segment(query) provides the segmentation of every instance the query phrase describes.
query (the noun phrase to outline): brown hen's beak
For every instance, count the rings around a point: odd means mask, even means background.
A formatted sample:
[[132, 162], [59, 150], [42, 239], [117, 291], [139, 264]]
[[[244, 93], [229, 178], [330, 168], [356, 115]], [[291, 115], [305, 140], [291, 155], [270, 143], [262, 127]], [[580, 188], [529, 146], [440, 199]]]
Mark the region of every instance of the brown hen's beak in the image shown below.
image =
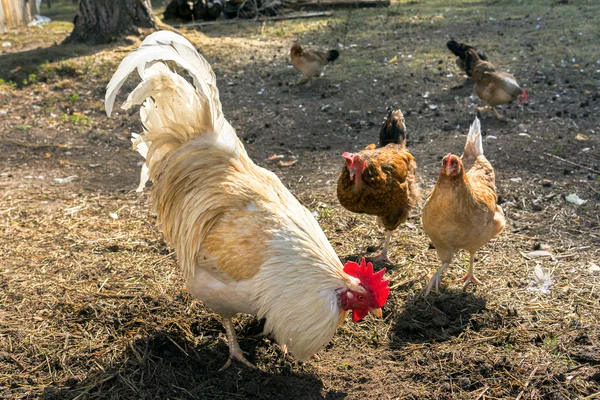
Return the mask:
[[355, 177], [356, 171], [353, 169], [349, 169], [350, 180], [352, 180], [350, 181], [354, 180], [354, 175]]
[[376, 316], [380, 318], [382, 318], [382, 309], [380, 308], [376, 308], [378, 309], [373, 309], [369, 311], [374, 314]]

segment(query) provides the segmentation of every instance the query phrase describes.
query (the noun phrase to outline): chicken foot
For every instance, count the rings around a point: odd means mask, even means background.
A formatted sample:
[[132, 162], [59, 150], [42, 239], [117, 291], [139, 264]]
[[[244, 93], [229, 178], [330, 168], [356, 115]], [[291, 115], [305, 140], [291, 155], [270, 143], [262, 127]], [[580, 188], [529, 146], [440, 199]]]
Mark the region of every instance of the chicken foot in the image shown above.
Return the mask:
[[470, 253], [470, 265], [468, 273], [463, 277], [456, 280], [456, 282], [461, 281], [465, 282], [463, 289], [464, 290], [466, 289], [468, 285], [473, 284], [481, 285], [482, 283], [481, 281], [474, 276], [474, 253]]
[[225, 365], [218, 370], [222, 371], [228, 368], [231, 364], [231, 360], [236, 360], [253, 369], [257, 368], [244, 357], [245, 352], [242, 351], [237, 340], [235, 330], [233, 326], [231, 318], [222, 317], [222, 323], [226, 331], [230, 353], [229, 357]]
[[429, 294], [435, 285], [435, 291], [439, 293], [439, 287], [441, 283], [441, 276], [446, 269], [449, 265], [449, 263], [442, 263], [441, 267], [437, 270], [435, 274], [430, 278], [429, 283], [427, 287], [424, 292], [424, 296], [430, 295]]
[[487, 106], [487, 105], [483, 107], [477, 107], [478, 111], [482, 111], [484, 110], [487, 112], [491, 111], [498, 120], [505, 121], [505, 117], [501, 115], [498, 111], [495, 106]]
[[311, 78], [301, 77], [294, 83], [294, 86], [299, 86], [303, 84], [307, 87], [311, 87]]
[[491, 107], [492, 111], [493, 111], [496, 118], [502, 121], [506, 120], [505, 119], [505, 117], [500, 114], [497, 110], [496, 107]]
[[372, 259], [373, 262], [386, 262], [391, 264], [392, 263], [390, 260], [387, 255], [388, 247], [391, 240], [392, 234], [393, 232], [390, 230], [386, 230], [386, 238], [385, 238], [383, 246], [382, 251], [379, 255], [373, 258]]

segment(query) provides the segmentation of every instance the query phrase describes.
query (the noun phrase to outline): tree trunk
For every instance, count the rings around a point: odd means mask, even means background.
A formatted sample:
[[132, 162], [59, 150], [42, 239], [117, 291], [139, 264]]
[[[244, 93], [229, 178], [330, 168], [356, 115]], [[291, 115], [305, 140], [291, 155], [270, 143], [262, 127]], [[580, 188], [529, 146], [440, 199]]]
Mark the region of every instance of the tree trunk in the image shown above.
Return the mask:
[[158, 29], [151, 6], [150, 0], [79, 0], [79, 10], [74, 20], [74, 29], [70, 35], [63, 43], [81, 42], [89, 44], [101, 44], [111, 42], [126, 34], [136, 33], [135, 27]]

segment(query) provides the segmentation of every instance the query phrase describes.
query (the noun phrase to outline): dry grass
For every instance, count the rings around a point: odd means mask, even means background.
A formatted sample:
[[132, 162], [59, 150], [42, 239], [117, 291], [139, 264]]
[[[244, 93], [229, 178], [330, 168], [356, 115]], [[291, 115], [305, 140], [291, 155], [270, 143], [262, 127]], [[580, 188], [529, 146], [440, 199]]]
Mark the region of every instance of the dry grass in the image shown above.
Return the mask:
[[[496, 168], [499, 190], [508, 220], [507, 231], [478, 253], [476, 271], [484, 286], [463, 291], [452, 279], [462, 276], [469, 260], [459, 253], [443, 278], [448, 288], [425, 299], [421, 294], [426, 274], [438, 267], [437, 258], [421, 228], [420, 209], [394, 235], [390, 257], [396, 263], [387, 267], [393, 289], [382, 320], [368, 319], [361, 324], [345, 323], [318, 359], [300, 363], [285, 355], [268, 338], [254, 339], [262, 324], [247, 315], [236, 319], [241, 344], [259, 370], [249, 371], [238, 365], [223, 373], [216, 372], [228, 355], [219, 318], [185, 293], [175, 258], [163, 241], [148, 206], [147, 194], [135, 194], [140, 160], [131, 150], [127, 135], [140, 129], [138, 117], [121, 114], [112, 119], [105, 118], [102, 101], [104, 88], [119, 60], [134, 47], [124, 43], [90, 49], [50, 47], [67, 29], [52, 30], [42, 49], [32, 49], [23, 39], [34, 32], [24, 30], [0, 39], [15, 42], [15, 47], [0, 55], [0, 64], [12, 66], [0, 78], [18, 80], [18, 88], [0, 83], [0, 151], [0, 244], [0, 398], [100, 398], [104, 399], [279, 398], [592, 399], [600, 392], [599, 272], [592, 267], [600, 262], [598, 175], [543, 155], [547, 153], [599, 169], [597, 41], [589, 33], [597, 23], [598, 5], [588, 2], [560, 6], [539, 1], [506, 10], [507, 2], [443, 5], [435, 2], [397, 3], [389, 10], [357, 10], [351, 14], [346, 47], [339, 61], [310, 89], [287, 86], [298, 78], [287, 66], [287, 44], [293, 35], [317, 46], [334, 46], [344, 33], [345, 13], [329, 21], [289, 22], [212, 28], [203, 33], [187, 32], [216, 69], [226, 114], [243, 139], [253, 160], [275, 171], [308, 208], [318, 212], [321, 225], [342, 259], [357, 259], [384, 239], [373, 218], [349, 213], [340, 207], [334, 195], [341, 152], [360, 148], [374, 140], [386, 105], [395, 103], [405, 111], [411, 149], [419, 165], [419, 179], [426, 194], [435, 181], [442, 154], [461, 151], [466, 126], [476, 114], [467, 88], [452, 89], [461, 80], [440, 36], [471, 39], [517, 75], [533, 96], [527, 107], [506, 107], [509, 122], [502, 123], [483, 116], [484, 149]], [[532, 276], [536, 265], [553, 275], [548, 295], [535, 291]], [[300, 160], [289, 168], [262, 160], [274, 153]], [[554, 51], [551, 33], [575, 44]], [[564, 199], [573, 192], [589, 202], [576, 207]], [[554, 257], [530, 259], [528, 252], [546, 248]], [[387, 64], [382, 61], [400, 53], [406, 56], [400, 63]], [[576, 57], [578, 66], [560, 66], [561, 60]], [[76, 181], [62, 184], [54, 179], [77, 175]], [[35, 73], [34, 82], [21, 82]], [[442, 12], [446, 19], [431, 19]], [[574, 139], [579, 132], [588, 140]]]

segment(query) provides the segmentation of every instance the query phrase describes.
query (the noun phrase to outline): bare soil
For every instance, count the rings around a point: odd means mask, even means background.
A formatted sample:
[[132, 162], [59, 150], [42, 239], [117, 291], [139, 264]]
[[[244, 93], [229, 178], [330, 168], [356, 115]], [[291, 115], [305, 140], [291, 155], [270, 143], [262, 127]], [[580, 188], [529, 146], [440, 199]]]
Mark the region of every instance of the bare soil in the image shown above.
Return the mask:
[[[0, 397], [10, 399], [141, 399], [255, 399], [370, 399], [393, 398], [428, 399], [591, 399], [600, 397], [599, 256], [600, 234], [599, 125], [600, 97], [600, 5], [593, 1], [447, 2], [429, 1], [393, 3], [388, 9], [337, 10], [332, 18], [300, 21], [249, 22], [182, 31], [210, 61], [217, 76], [224, 111], [256, 163], [273, 171], [317, 217], [342, 261], [375, 252], [384, 235], [372, 217], [349, 213], [338, 204], [335, 191], [344, 151], [355, 151], [375, 141], [387, 106], [402, 108], [410, 135], [409, 147], [419, 166], [418, 178], [425, 196], [436, 181], [442, 156], [462, 151], [468, 127], [484, 103], [472, 96], [472, 84], [461, 74], [445, 44], [450, 38], [474, 44], [488, 52], [491, 61], [514, 74], [530, 95], [528, 103], [500, 107], [504, 122], [481, 110], [485, 153], [496, 169], [499, 200], [509, 220], [505, 232], [477, 254], [476, 273], [484, 285], [463, 290], [451, 281], [465, 273], [469, 256], [460, 253], [444, 277], [445, 289], [426, 298], [421, 295], [428, 273], [436, 269], [439, 261], [420, 225], [420, 206], [394, 235], [387, 272], [393, 289], [381, 320], [369, 317], [358, 325], [348, 320], [318, 357], [301, 363], [286, 355], [268, 338], [253, 338], [263, 327], [254, 317], [241, 315], [235, 322], [241, 344], [257, 371], [235, 364], [225, 372], [216, 372], [228, 355], [220, 318], [185, 292], [175, 256], [163, 240], [148, 205], [148, 193], [136, 194], [141, 158], [131, 150], [129, 135], [142, 129], [137, 114], [120, 112], [109, 120], [103, 109], [104, 88], [121, 59], [138, 45], [145, 32], [109, 46], [58, 46], [73, 26], [59, 20], [43, 28], [25, 28], [0, 36], [12, 45], [0, 49], [0, 203]], [[313, 48], [339, 48], [340, 59], [309, 87], [293, 85], [300, 76], [289, 66], [288, 51], [293, 39]], [[546, 294], [533, 279], [536, 266], [553, 277]], [[565, 199], [574, 193], [587, 202], [578, 206]], [[547, 250], [553, 257], [531, 258], [534, 250]], [[272, 154], [285, 156], [275, 161], [265, 161]], [[133, 88], [133, 78], [122, 91]]]

